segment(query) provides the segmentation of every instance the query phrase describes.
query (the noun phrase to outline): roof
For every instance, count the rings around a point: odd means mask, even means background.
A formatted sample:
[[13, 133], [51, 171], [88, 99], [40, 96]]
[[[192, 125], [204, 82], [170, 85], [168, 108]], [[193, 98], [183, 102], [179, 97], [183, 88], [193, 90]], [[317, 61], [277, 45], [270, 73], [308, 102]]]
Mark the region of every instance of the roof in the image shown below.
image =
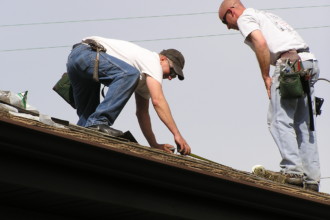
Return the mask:
[[209, 161], [205, 161], [187, 156], [172, 154], [134, 143], [103, 136], [95, 133], [50, 126], [37, 121], [16, 116], [0, 111], [0, 171], [1, 175], [0, 180], [0, 200], [2, 204], [13, 209], [22, 209], [34, 212], [42, 210], [42, 215], [60, 216], [86, 218], [106, 218], [111, 217], [119, 219], [129, 217], [148, 219], [219, 219], [219, 217], [229, 217], [233, 219], [241, 219], [250, 216], [254, 219], [263, 219], [267, 214], [267, 218], [290, 217], [294, 219], [328, 219], [330, 215], [330, 194], [318, 193], [264, 179], [250, 173], [237, 170], [227, 166]]

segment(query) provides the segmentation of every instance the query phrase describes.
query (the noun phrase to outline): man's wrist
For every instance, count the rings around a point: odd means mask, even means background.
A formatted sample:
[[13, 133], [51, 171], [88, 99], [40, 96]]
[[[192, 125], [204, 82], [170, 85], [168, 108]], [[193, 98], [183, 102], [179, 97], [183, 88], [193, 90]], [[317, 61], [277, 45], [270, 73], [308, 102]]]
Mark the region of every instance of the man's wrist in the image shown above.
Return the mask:
[[150, 147], [156, 148], [158, 145], [159, 144], [155, 141], [151, 142], [149, 142]]
[[271, 78], [269, 75], [262, 75], [262, 77], [265, 82]]

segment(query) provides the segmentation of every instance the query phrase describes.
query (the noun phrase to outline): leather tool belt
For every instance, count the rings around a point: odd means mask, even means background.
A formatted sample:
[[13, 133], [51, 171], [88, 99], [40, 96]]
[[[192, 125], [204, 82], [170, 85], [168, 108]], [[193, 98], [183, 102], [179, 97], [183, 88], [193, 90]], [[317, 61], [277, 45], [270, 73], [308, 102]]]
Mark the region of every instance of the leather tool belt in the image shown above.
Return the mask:
[[307, 46], [307, 48], [295, 50], [291, 50], [284, 52], [280, 55], [280, 58], [283, 60], [290, 60], [292, 62], [296, 62], [294, 61], [300, 60], [300, 58], [298, 54], [299, 53], [305, 52], [309, 52], [309, 48]]

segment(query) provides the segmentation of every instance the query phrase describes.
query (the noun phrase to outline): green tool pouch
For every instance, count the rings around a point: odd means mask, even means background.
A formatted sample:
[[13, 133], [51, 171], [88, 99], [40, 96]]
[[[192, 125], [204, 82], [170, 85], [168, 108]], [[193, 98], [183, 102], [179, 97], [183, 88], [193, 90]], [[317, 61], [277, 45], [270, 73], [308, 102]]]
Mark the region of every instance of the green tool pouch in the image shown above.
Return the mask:
[[280, 66], [279, 88], [280, 92], [281, 98], [286, 99], [292, 99], [299, 98], [303, 96], [305, 92], [303, 88], [302, 80], [305, 73], [300, 60], [296, 60], [292, 63], [290, 59], [286, 59]]
[[58, 93], [61, 97], [75, 109], [76, 109], [73, 95], [73, 91], [71, 83], [69, 79], [68, 73], [63, 73], [62, 77], [61, 78], [55, 85], [53, 88], [54, 91]]
[[290, 99], [299, 98], [303, 96], [304, 94], [304, 92], [301, 81], [301, 77], [299, 73], [292, 73], [288, 74], [281, 74], [280, 79], [280, 84], [279, 88], [280, 90], [280, 94], [283, 99]]

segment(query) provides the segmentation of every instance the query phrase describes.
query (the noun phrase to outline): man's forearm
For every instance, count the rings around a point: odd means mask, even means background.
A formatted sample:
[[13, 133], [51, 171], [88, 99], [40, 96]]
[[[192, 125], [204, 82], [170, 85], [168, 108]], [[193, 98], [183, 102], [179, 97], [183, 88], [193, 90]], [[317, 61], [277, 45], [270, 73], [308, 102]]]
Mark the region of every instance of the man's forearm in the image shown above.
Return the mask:
[[142, 132], [148, 142], [150, 146], [154, 146], [157, 145], [157, 142], [154, 134], [152, 130], [151, 122], [149, 114], [139, 113], [141, 114], [137, 114], [138, 121]]
[[149, 100], [143, 98], [139, 95], [136, 93], [135, 92], [136, 106], [136, 114], [141, 130], [148, 142], [150, 146], [154, 146], [157, 145], [157, 142], [154, 134], [152, 130], [151, 122], [149, 112]]
[[269, 77], [270, 65], [270, 52], [267, 43], [260, 30], [257, 30], [252, 32], [249, 36], [249, 40], [252, 42], [256, 55], [258, 61], [262, 76], [266, 89], [269, 99], [271, 96], [271, 90], [270, 92], [272, 81], [270, 75]]
[[158, 115], [158, 116], [161, 120], [167, 127], [174, 136], [180, 136], [180, 133], [175, 123], [173, 118], [168, 104], [163, 93], [162, 87], [161, 84], [151, 77], [147, 77], [147, 84], [150, 92], [152, 103]]
[[261, 45], [255, 49], [256, 55], [258, 61], [262, 76], [262, 77], [265, 81], [268, 77], [269, 79], [270, 63], [270, 55], [268, 47], [264, 45]]
[[174, 120], [167, 102], [165, 99], [162, 99], [158, 101], [157, 104], [154, 104], [154, 107], [158, 115], [161, 120], [168, 128], [174, 136], [176, 135], [180, 135], [180, 133], [176, 125]]
[[270, 64], [270, 54], [268, 46], [266, 41], [261, 32], [262, 31], [257, 30], [255, 31], [253, 31], [248, 37], [248, 39], [252, 42], [255, 52], [259, 65], [261, 71], [262, 77], [264, 80], [265, 81], [269, 78]]

